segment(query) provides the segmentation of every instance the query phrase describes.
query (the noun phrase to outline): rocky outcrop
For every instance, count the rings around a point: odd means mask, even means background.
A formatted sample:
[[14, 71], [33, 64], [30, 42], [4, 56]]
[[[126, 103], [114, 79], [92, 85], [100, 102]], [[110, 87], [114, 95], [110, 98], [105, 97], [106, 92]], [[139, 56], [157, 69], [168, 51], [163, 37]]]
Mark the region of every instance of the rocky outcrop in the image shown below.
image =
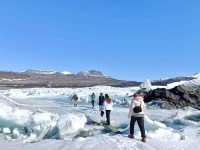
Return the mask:
[[180, 108], [184, 107], [189, 106], [200, 109], [200, 85], [183, 85], [170, 89], [161, 88], [153, 90], [150, 91], [145, 93], [145, 101], [148, 102], [155, 100], [158, 100], [168, 104], [168, 106], [170, 106]]

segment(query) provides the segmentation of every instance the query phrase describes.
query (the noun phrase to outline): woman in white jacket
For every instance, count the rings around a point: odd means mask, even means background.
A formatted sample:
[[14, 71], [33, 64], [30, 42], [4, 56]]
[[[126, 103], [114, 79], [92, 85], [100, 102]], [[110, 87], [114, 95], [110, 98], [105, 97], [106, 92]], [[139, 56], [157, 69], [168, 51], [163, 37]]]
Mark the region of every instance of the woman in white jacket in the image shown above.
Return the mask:
[[107, 93], [106, 95], [105, 93], [105, 100], [104, 104], [106, 112], [106, 116], [107, 122], [106, 120], [106, 125], [110, 125], [110, 114], [113, 109], [113, 104], [112, 100]]
[[131, 118], [130, 125], [130, 133], [128, 137], [130, 138], [134, 138], [134, 127], [136, 120], [137, 122], [141, 132], [142, 141], [145, 142], [146, 142], [146, 137], [144, 125], [144, 99], [142, 94], [135, 94], [133, 97], [132, 101], [129, 108], [129, 118]]

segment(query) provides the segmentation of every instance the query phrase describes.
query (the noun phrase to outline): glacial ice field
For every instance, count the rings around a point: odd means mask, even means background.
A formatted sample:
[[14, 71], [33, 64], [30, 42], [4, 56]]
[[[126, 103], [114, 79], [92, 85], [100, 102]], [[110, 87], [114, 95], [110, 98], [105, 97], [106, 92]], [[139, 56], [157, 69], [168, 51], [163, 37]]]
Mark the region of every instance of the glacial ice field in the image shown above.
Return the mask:
[[[128, 95], [132, 94], [139, 88], [118, 88], [102, 86], [96, 86], [98, 87], [84, 88], [62, 88], [56, 89], [46, 88], [18, 89], [4, 90], [0, 91], [0, 145], [1, 149], [10, 150], [94, 150], [104, 150], [150, 150], [200, 150], [200, 111], [189, 107], [188, 108], [172, 110], [160, 109], [156, 102], [146, 104], [145, 126], [147, 133], [147, 142], [143, 144], [140, 140], [140, 133], [136, 124], [135, 132], [136, 139], [131, 139], [127, 138], [129, 131], [128, 106], [130, 102]], [[114, 108], [111, 114], [111, 125], [116, 129], [114, 130], [105, 128], [105, 127], [98, 124], [101, 120], [97, 104], [98, 98], [96, 100], [95, 108], [92, 109], [89, 96], [93, 92], [95, 92], [96, 96], [101, 92], [110, 94], [114, 102]], [[71, 96], [76, 93], [78, 95], [79, 99], [78, 107], [73, 107], [73, 103], [71, 101]]]

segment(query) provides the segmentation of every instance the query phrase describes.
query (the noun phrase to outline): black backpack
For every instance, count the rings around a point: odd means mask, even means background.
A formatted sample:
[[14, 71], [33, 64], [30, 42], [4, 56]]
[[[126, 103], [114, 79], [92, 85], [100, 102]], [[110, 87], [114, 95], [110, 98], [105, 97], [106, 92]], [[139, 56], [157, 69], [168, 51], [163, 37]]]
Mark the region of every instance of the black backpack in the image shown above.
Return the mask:
[[140, 106], [135, 106], [133, 109], [134, 114], [135, 113], [139, 113], [142, 112], [142, 108], [140, 103]]

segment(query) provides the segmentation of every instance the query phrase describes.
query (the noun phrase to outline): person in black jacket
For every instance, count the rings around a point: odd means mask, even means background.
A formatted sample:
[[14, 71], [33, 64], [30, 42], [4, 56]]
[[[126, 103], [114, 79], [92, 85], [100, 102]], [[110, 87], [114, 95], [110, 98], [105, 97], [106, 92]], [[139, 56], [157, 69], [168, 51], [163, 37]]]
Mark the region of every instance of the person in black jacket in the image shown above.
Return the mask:
[[105, 116], [104, 115], [104, 106], [105, 96], [104, 98], [103, 93], [100, 93], [99, 100], [99, 109], [101, 113], [101, 117]]
[[74, 94], [71, 99], [71, 101], [75, 102], [74, 103], [74, 107], [77, 107], [78, 103], [78, 96], [75, 94]]

